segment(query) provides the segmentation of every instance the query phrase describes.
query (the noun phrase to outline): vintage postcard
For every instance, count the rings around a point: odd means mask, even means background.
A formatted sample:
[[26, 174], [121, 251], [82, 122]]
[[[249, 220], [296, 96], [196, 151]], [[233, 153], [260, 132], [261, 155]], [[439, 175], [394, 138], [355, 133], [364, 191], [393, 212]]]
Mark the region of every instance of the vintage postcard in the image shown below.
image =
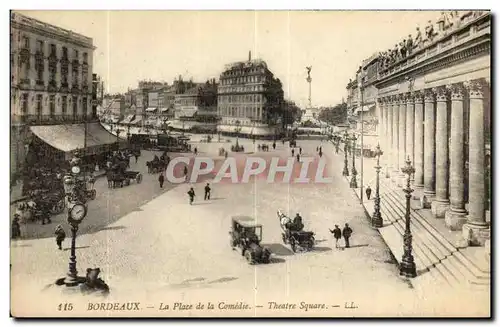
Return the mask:
[[10, 219], [11, 315], [17, 317], [491, 317], [490, 219], [491, 205], [491, 14], [488, 10], [444, 11], [43, 11], [13, 10], [10, 14]]

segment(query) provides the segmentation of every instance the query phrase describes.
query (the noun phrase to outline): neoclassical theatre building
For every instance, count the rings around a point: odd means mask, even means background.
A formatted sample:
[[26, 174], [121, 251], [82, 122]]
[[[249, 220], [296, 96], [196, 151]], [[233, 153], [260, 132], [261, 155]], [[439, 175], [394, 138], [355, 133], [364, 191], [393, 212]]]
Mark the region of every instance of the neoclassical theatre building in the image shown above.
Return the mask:
[[483, 245], [490, 235], [489, 219], [490, 155], [490, 115], [491, 27], [491, 16], [489, 12], [467, 12], [460, 15], [454, 25], [425, 40], [409, 54], [386, 66], [373, 61], [368, 65], [378, 65], [378, 77], [374, 83], [378, 91], [376, 113], [378, 117], [380, 143], [385, 153], [381, 158], [385, 163], [391, 178], [398, 186], [402, 186], [402, 169], [408, 156], [415, 168], [413, 187], [423, 206], [430, 209], [435, 218], [443, 218], [447, 227], [452, 230], [463, 230], [464, 237], [473, 245]]

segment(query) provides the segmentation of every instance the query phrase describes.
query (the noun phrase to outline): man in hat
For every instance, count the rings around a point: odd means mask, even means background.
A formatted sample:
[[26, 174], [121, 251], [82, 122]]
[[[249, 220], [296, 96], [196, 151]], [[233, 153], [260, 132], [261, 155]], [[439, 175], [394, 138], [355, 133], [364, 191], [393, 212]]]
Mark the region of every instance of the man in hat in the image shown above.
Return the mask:
[[371, 195], [372, 191], [372, 190], [369, 185], [368, 185], [365, 191], [366, 195], [368, 200], [370, 200]]
[[211, 189], [209, 185], [209, 183], [207, 183], [205, 187], [204, 201], [205, 200], [210, 200], [210, 195]]
[[189, 197], [190, 201], [189, 202], [191, 206], [194, 200], [195, 194], [193, 187], [191, 187], [189, 191], [187, 193]]
[[341, 237], [342, 232], [341, 231], [338, 225], [335, 225], [334, 231], [330, 229], [330, 231], [333, 235], [335, 239], [335, 247], [338, 248], [340, 248], [339, 247], [338, 243]]
[[62, 251], [62, 243], [64, 240], [66, 236], [65, 232], [61, 225], [58, 225], [55, 230], [56, 240], [57, 245], [60, 251], [61, 249]]
[[353, 231], [352, 230], [349, 226], [348, 223], [346, 223], [344, 229], [343, 227], [342, 236], [344, 237], [345, 243], [345, 247], [348, 248], [350, 247], [349, 240], [351, 236]]

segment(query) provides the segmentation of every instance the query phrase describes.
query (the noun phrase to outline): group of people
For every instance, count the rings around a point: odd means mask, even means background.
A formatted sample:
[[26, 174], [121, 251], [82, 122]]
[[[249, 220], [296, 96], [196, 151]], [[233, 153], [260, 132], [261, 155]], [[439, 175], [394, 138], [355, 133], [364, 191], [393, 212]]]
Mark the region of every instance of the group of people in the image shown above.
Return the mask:
[[[211, 192], [211, 188], [209, 183], [207, 183], [204, 188], [204, 200], [210, 200]], [[194, 201], [194, 199], [196, 195], [193, 187], [191, 187], [187, 193], [189, 198], [189, 204], [192, 205]]]
[[349, 240], [353, 232], [353, 231], [347, 222], [345, 225], [343, 229], [341, 230], [338, 225], [335, 225], [335, 227], [332, 231], [330, 228], [330, 231], [333, 235], [335, 239], [335, 246], [336, 248], [340, 248], [339, 243], [340, 240], [343, 236], [345, 244], [345, 248], [349, 248], [350, 246]]
[[466, 11], [462, 12], [454, 11], [442, 11], [440, 17], [437, 21], [438, 28], [436, 29], [434, 23], [429, 19], [424, 31], [425, 35], [423, 36], [419, 27], [416, 27], [416, 35], [414, 40], [411, 34], [405, 39], [395, 44], [394, 48], [384, 51], [379, 54], [379, 68], [384, 69], [398, 61], [412, 54], [415, 49], [422, 47], [426, 40], [432, 42], [435, 38], [441, 34], [445, 34], [450, 28], [454, 27], [456, 28], [461, 25], [464, 20], [477, 17], [483, 13], [480, 11]]

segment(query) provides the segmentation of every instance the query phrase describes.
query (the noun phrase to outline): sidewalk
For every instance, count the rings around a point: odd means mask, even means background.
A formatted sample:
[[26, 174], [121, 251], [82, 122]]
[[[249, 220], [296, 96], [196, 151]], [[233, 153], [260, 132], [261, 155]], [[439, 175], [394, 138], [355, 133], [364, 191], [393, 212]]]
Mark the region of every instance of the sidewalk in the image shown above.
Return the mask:
[[[466, 247], [463, 242], [461, 231], [451, 231], [444, 225], [444, 219], [435, 218], [429, 209], [422, 209], [419, 201], [412, 199], [410, 205], [410, 225], [413, 237], [413, 253], [417, 270], [417, 277], [411, 280], [412, 286], [422, 291], [435, 289], [437, 285], [456, 289], [478, 292], [481, 296], [489, 292], [491, 282], [489, 257], [483, 247]], [[380, 170], [380, 210], [383, 221], [383, 227], [377, 229], [392, 253], [396, 261], [400, 264], [403, 254], [403, 237], [405, 229], [405, 221], [406, 201], [405, 194], [391, 178], [386, 178], [385, 169]], [[364, 179], [363, 192], [368, 184], [373, 190], [369, 201], [363, 193], [363, 205], [367, 217], [370, 221], [374, 211], [374, 201], [376, 189], [376, 159], [364, 158], [363, 175]], [[356, 163], [358, 188], [354, 189], [356, 196], [361, 200], [360, 158], [356, 157]], [[352, 175], [344, 177], [346, 182], [350, 183]], [[343, 160], [344, 154], [340, 150], [337, 156]], [[352, 172], [352, 158], [349, 167], [349, 172]]]

